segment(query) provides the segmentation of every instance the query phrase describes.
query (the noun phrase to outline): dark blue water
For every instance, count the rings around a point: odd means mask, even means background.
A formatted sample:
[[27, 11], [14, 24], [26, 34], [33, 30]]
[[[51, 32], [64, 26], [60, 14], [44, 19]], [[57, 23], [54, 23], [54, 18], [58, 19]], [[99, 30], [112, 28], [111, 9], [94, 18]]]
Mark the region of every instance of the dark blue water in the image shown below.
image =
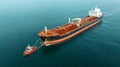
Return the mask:
[[[0, 67], [120, 67], [120, 10], [119, 5], [120, 7], [120, 1], [118, 0], [66, 0], [0, 0], [0, 52]], [[87, 16], [88, 12], [92, 8], [96, 6], [96, 5], [101, 8], [104, 14], [104, 16], [101, 23], [97, 25], [83, 33], [72, 39], [68, 41], [54, 46], [44, 47], [43, 47], [35, 53], [28, 57], [23, 57], [23, 52], [27, 44], [34, 44], [35, 41], [39, 38], [37, 34], [38, 34], [39, 31], [43, 30], [44, 26], [46, 26], [50, 29], [63, 24], [67, 23], [69, 17], [74, 18], [79, 17], [83, 17]]]

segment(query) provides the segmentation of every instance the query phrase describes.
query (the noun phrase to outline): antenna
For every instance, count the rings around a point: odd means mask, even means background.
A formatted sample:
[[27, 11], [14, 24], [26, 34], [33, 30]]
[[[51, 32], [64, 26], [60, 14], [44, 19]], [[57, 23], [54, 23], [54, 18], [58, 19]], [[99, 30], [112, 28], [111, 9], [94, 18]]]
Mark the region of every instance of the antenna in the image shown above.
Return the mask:
[[95, 6], [95, 10], [99, 9], [97, 8], [99, 7]]
[[45, 25], [44, 29], [45, 27], [45, 33], [47, 36], [47, 27]]
[[70, 22], [70, 17], [68, 22], [69, 24]]
[[98, 8], [96, 5], [95, 8]]

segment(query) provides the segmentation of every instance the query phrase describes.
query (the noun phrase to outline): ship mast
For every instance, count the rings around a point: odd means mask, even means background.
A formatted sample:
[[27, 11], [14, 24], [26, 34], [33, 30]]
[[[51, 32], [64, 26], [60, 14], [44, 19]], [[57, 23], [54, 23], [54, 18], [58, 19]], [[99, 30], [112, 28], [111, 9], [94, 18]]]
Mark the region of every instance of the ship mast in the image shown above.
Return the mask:
[[81, 22], [81, 18], [77, 18], [78, 20], [78, 21], [77, 25], [80, 26]]
[[70, 17], [68, 20], [68, 23], [70, 23]]
[[47, 27], [45, 25], [44, 29], [45, 27], [45, 35], [47, 35]]
[[79, 25], [81, 22], [81, 18], [79, 18]]

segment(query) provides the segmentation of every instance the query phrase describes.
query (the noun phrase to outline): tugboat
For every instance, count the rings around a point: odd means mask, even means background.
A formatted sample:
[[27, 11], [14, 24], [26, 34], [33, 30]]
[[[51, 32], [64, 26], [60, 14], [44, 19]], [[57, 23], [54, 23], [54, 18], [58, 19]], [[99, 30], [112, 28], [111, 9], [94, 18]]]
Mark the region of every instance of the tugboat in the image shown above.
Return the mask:
[[25, 56], [31, 55], [32, 54], [38, 50], [38, 47], [36, 46], [32, 46], [28, 45], [24, 51], [23, 54]]

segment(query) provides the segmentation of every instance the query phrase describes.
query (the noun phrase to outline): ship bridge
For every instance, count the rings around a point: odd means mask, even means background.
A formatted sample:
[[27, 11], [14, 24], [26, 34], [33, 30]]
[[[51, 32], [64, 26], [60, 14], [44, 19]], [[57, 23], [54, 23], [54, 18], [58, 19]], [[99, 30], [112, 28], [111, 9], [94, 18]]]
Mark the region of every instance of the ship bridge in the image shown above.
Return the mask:
[[89, 16], [101, 17], [102, 16], [102, 12], [101, 12], [100, 8], [96, 7], [95, 8], [94, 10], [90, 10], [89, 12]]

